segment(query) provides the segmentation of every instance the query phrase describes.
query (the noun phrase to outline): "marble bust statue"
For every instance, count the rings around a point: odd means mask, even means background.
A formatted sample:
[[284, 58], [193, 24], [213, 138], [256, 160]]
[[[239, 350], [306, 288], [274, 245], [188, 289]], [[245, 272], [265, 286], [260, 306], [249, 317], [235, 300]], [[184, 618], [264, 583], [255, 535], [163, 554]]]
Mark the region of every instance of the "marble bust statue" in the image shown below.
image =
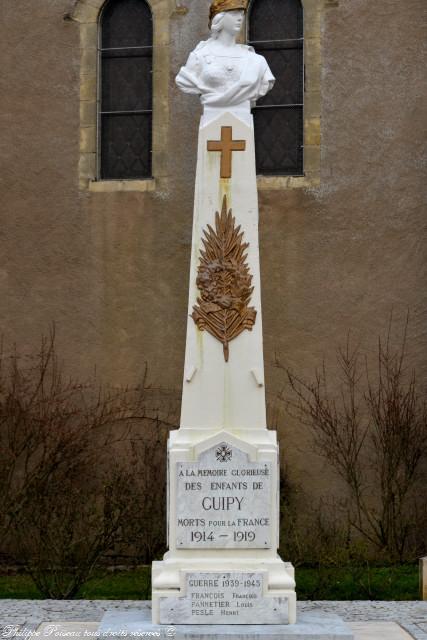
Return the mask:
[[210, 38], [199, 43], [191, 53], [185, 66], [181, 68], [176, 78], [177, 85], [183, 92], [199, 95], [205, 110], [221, 110], [228, 109], [249, 111], [256, 101], [272, 89], [275, 79], [264, 57], [256, 53], [252, 47], [236, 43], [236, 39], [242, 27], [247, 4], [247, 0], [213, 0], [210, 11]]

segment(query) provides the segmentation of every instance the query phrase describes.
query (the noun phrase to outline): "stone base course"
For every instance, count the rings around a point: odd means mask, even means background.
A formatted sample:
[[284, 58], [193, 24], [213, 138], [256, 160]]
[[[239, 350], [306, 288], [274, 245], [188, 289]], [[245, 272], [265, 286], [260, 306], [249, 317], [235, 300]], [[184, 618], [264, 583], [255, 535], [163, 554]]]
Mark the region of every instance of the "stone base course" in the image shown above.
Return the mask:
[[[5, 599], [0, 601], [0, 626], [11, 625], [30, 627], [34, 629], [43, 622], [60, 621], [100, 622], [106, 611], [116, 611], [145, 609], [150, 610], [150, 603], [145, 601], [92, 600], [19, 600]], [[362, 601], [348, 602], [318, 601], [314, 602], [304, 601], [298, 603], [298, 613], [305, 612], [319, 612], [335, 614], [348, 622], [386, 621], [397, 623], [410, 634], [416, 640], [427, 640], [427, 602], [416, 601], [406, 602]]]
[[153, 633], [158, 633], [160, 638], [168, 638], [172, 637], [178, 640], [240, 640], [355, 640], [351, 629], [337, 615], [319, 613], [315, 611], [301, 613], [297, 624], [235, 625], [220, 624], [210, 625], [189, 624], [185, 625], [156, 625], [151, 623], [151, 615], [146, 611], [143, 616], [140, 612], [123, 611], [121, 612], [108, 612], [103, 618], [98, 631], [100, 639], [122, 638], [124, 632], [131, 638], [133, 633], [142, 638], [144, 631], [149, 638]]

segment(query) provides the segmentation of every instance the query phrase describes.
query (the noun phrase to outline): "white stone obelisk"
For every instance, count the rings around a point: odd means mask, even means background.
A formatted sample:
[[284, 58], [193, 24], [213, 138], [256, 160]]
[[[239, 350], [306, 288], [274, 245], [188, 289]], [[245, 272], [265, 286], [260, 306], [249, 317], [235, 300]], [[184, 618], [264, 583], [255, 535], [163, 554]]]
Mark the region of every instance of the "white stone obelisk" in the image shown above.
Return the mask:
[[214, 0], [211, 10], [211, 39], [199, 44], [177, 77], [177, 84], [183, 91], [200, 95], [205, 110], [200, 124], [195, 192], [187, 333], [180, 430], [171, 433], [168, 448], [168, 551], [162, 562], [153, 562], [153, 622], [167, 624], [273, 624], [294, 623], [296, 619], [296, 598], [293, 566], [277, 556], [279, 524], [279, 471], [276, 432], [267, 429], [265, 399], [258, 233], [258, 210], [253, 123], [250, 111], [253, 102], [272, 88], [274, 79], [265, 60], [249, 47], [235, 44], [236, 36], [242, 25], [246, 0]]
[[[244, 121], [229, 110], [218, 115], [214, 112], [212, 119], [203, 116], [199, 132], [198, 157], [192, 251], [190, 273], [189, 303], [181, 417], [181, 429], [230, 429], [244, 433], [249, 430], [266, 428], [266, 418], [264, 378], [258, 237], [258, 209], [253, 134], [251, 116]], [[247, 248], [247, 261], [252, 278], [253, 291], [249, 305], [256, 309], [256, 320], [251, 330], [244, 331], [229, 344], [229, 359], [226, 363], [220, 342], [207, 331], [200, 331], [191, 315], [201, 293], [196, 284], [203, 234], [208, 225], [214, 226], [216, 210], [220, 212], [225, 197], [237, 225], [241, 226]], [[245, 152], [232, 152], [232, 179], [220, 179], [221, 152], [207, 152], [207, 141], [220, 141], [223, 127], [231, 128], [233, 139], [245, 141]]]

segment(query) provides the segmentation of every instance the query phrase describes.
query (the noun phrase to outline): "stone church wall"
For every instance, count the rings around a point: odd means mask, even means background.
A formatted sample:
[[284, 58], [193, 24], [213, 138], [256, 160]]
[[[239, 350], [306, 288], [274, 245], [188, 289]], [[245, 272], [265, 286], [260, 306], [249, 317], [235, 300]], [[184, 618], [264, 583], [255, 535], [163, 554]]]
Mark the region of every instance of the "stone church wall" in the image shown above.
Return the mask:
[[[80, 25], [73, 0], [2, 0], [0, 8], [2, 55], [0, 173], [2, 199], [0, 329], [7, 345], [14, 341], [24, 350], [34, 349], [52, 322], [56, 323], [58, 348], [70, 372], [83, 378], [96, 367], [101, 379], [116, 384], [132, 384], [140, 380], [147, 363], [151, 385], [162, 390], [176, 408], [179, 404], [183, 365], [197, 132], [200, 109], [195, 100], [181, 94], [174, 86], [174, 77], [190, 50], [206, 33], [207, 0], [184, 0], [177, 9], [172, 1], [158, 3], [166, 19], [159, 52], [162, 63], [157, 70], [162, 94], [156, 98], [164, 119], [155, 130], [159, 167], [155, 187], [149, 191], [99, 191], [81, 187], [80, 98]], [[331, 362], [339, 344], [345, 343], [349, 330], [365, 351], [374, 352], [378, 334], [385, 332], [392, 309], [396, 328], [402, 328], [407, 311], [411, 313], [408, 341], [409, 356], [421, 379], [426, 381], [427, 323], [425, 212], [422, 205], [425, 175], [422, 152], [425, 63], [421, 59], [425, 0], [374, 2], [367, 0], [318, 1], [320, 25], [320, 51], [311, 53], [319, 62], [320, 155], [320, 182], [302, 186], [260, 185], [260, 236], [266, 384], [272, 426], [278, 426], [285, 458], [292, 452], [294, 474], [308, 487], [318, 486], [319, 465], [306, 463], [310, 442], [308, 432], [285, 414], [277, 395], [284, 386], [284, 374], [275, 365], [276, 356], [303, 376], [311, 376], [324, 357]]]

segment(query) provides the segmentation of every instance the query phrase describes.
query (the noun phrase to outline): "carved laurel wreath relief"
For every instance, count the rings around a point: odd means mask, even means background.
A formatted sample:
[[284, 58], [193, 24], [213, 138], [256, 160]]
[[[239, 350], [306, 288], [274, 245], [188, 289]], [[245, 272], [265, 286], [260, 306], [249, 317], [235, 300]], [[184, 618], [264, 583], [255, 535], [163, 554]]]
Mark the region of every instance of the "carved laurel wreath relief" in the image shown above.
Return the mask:
[[227, 363], [229, 359], [229, 342], [246, 330], [251, 330], [256, 320], [256, 309], [248, 306], [253, 292], [252, 280], [245, 252], [249, 244], [242, 241], [244, 235], [240, 225], [236, 227], [231, 208], [227, 212], [227, 197], [224, 195], [221, 213], [215, 212], [215, 230], [209, 224], [202, 239], [204, 247], [200, 252], [200, 260], [196, 283], [201, 295], [193, 309], [192, 318], [200, 330], [206, 330], [223, 344], [224, 359]]

